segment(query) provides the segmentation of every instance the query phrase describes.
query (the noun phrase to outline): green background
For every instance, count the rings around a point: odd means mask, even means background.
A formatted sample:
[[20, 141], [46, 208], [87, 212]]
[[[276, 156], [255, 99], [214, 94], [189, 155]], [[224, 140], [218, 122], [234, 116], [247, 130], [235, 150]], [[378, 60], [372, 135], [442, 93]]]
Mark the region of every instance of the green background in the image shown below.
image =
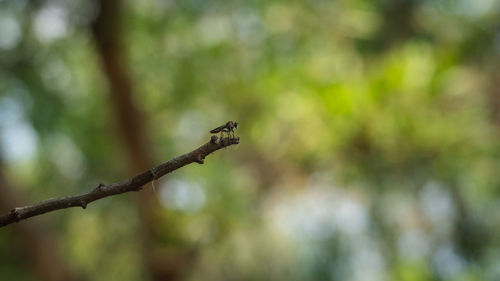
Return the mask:
[[[120, 14], [122, 65], [130, 75], [133, 104], [142, 114], [141, 133], [155, 165], [194, 149], [210, 139], [209, 130], [231, 120], [239, 121], [240, 144], [209, 155], [204, 165], [192, 164], [161, 179], [156, 193], [148, 186], [142, 191], [160, 200], [151, 234], [144, 235], [144, 226], [136, 204], [138, 192], [115, 196], [91, 203], [86, 210], [71, 208], [39, 216], [16, 225], [37, 224], [41, 229], [29, 231], [33, 237], [49, 236], [52, 242], [44, 249], [30, 248], [29, 239], [12, 225], [0, 229], [0, 280], [54, 280], [49, 273], [55, 266], [37, 266], [31, 259], [38, 251], [45, 261], [57, 253], [75, 280], [461, 280], [500, 280], [500, 142], [500, 2], [495, 0], [455, 0], [219, 1], [215, 0], [157, 1], [124, 1]], [[85, 1], [5, 1], [0, 1], [0, 132], [1, 170], [22, 204], [88, 191], [101, 183], [111, 183], [134, 176], [130, 161], [91, 30], [91, 25], [99, 10], [96, 3]], [[155, 278], [155, 267], [172, 270], [172, 275]], [[1, 206], [2, 214], [17, 205]]]

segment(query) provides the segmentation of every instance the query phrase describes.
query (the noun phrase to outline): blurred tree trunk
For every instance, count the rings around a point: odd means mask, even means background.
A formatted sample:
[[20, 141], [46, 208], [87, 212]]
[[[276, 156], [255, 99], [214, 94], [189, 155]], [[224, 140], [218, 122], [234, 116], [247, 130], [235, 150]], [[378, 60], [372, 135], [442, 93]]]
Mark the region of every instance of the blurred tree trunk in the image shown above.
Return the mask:
[[[98, 53], [105, 76], [108, 82], [111, 99], [111, 103], [114, 108], [115, 117], [124, 147], [127, 153], [130, 166], [130, 172], [134, 174], [145, 171], [153, 165], [152, 153], [149, 148], [148, 143], [146, 125], [140, 112], [134, 104], [133, 82], [130, 76], [125, 57], [122, 52], [120, 12], [122, 7], [122, 1], [116, 0], [97, 0], [100, 10], [92, 26], [92, 32], [97, 48]], [[159, 221], [158, 213], [162, 210], [156, 195], [148, 190], [137, 194], [137, 203], [140, 213], [140, 219], [143, 225], [143, 237], [144, 255], [146, 266], [154, 280], [174, 280], [179, 278], [183, 271], [190, 262], [192, 255], [186, 251], [179, 249], [166, 251], [159, 248], [155, 242], [158, 227], [165, 223]]]
[[[140, 113], [134, 105], [131, 82], [126, 65], [121, 52], [120, 31], [118, 16], [119, 11], [121, 7], [121, 1], [113, 0], [108, 1], [98, 1], [100, 5], [100, 11], [92, 26], [93, 35], [97, 46], [98, 53], [109, 87], [109, 92], [111, 96], [111, 104], [114, 108], [116, 123], [118, 127], [126, 154], [127, 154], [129, 167], [132, 174], [136, 174], [144, 171], [150, 168], [153, 164], [151, 153], [147, 146], [146, 132], [143, 118]], [[137, 195], [141, 199], [137, 201], [141, 214], [141, 218], [144, 222], [145, 230], [151, 234], [153, 232], [154, 222], [150, 221], [154, 216], [153, 212], [158, 206], [158, 202], [155, 197], [149, 192], [142, 192]]]
[[[15, 249], [24, 257], [26, 267], [33, 267], [34, 272], [41, 280], [48, 281], [65, 281], [78, 280], [64, 259], [52, 232], [46, 225], [40, 225], [35, 219], [14, 224], [10, 226], [17, 242], [13, 244], [21, 246]], [[13, 187], [4, 176], [2, 167], [0, 167], [0, 213], [20, 205], [16, 191], [17, 189]]]
[[[497, 75], [497, 79], [494, 79], [491, 85], [489, 92], [489, 96], [491, 108], [492, 120], [494, 124], [498, 127], [500, 127], [500, 75]], [[493, 73], [498, 73], [500, 73], [500, 67], [494, 67]], [[496, 76], [493, 74], [493, 78], [494, 77]]]

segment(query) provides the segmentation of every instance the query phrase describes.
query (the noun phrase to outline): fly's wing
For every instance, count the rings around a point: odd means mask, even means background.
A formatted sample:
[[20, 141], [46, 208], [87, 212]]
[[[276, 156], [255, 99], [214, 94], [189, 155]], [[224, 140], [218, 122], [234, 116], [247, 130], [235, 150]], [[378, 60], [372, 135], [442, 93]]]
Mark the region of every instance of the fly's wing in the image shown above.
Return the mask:
[[226, 126], [227, 125], [224, 125], [220, 126], [210, 131], [210, 133], [214, 133], [212, 134], [216, 133], [221, 132]]

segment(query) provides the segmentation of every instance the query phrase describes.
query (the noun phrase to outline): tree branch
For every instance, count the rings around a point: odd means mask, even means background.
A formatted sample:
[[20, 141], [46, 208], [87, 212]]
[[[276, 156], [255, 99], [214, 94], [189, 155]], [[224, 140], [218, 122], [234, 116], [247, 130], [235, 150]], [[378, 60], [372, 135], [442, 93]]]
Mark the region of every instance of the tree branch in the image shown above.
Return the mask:
[[15, 208], [6, 214], [0, 216], [0, 228], [15, 222], [56, 210], [74, 207], [82, 207], [84, 210], [88, 204], [99, 199], [115, 195], [132, 191], [140, 191], [144, 185], [169, 173], [182, 167], [194, 162], [203, 164], [206, 156], [215, 151], [228, 146], [239, 143], [239, 138], [232, 138], [228, 137], [219, 139], [217, 136], [212, 136], [210, 141], [198, 148], [186, 154], [179, 156], [129, 179], [107, 185], [101, 184], [97, 187], [89, 192], [78, 195], [48, 199], [33, 205]]

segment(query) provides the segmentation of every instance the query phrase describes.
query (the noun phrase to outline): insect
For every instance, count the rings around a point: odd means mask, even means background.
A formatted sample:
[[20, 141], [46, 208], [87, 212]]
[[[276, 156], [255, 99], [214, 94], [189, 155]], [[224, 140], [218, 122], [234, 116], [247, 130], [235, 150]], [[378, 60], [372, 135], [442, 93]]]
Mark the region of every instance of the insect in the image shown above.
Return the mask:
[[227, 123], [214, 129], [210, 131], [210, 133], [215, 134], [220, 132], [221, 134], [221, 138], [223, 137], [223, 133], [225, 132], [228, 133], [228, 136], [231, 137], [231, 133], [233, 133], [232, 137], [234, 137], [234, 129], [237, 129], [238, 125], [238, 123], [237, 122], [229, 121]]

